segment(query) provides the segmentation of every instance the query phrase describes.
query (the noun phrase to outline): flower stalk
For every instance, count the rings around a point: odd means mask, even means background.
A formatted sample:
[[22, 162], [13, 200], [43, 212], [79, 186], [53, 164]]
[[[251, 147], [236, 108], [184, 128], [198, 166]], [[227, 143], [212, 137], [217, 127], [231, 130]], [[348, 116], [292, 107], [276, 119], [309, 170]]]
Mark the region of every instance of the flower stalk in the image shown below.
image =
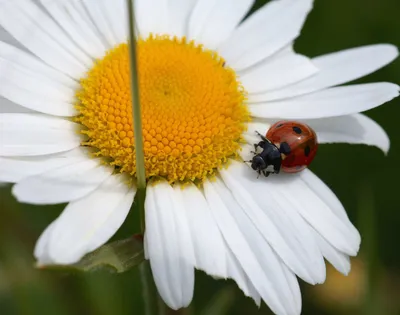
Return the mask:
[[129, 43], [130, 69], [131, 85], [130, 83], [131, 90], [133, 127], [135, 136], [135, 141], [136, 165], [137, 188], [138, 188], [136, 201], [140, 211], [142, 232], [144, 232], [145, 227], [144, 212], [144, 207], [146, 183], [146, 179], [144, 157], [142, 126], [139, 86], [137, 58], [137, 50], [135, 28], [135, 12], [133, 0], [127, 0], [128, 10]]
[[[139, 211], [141, 224], [141, 231], [143, 235], [145, 231], [145, 208], [144, 210], [146, 187], [146, 180], [143, 143], [141, 111], [140, 101], [137, 56], [137, 49], [135, 29], [135, 15], [134, 0], [127, 0], [128, 12], [128, 21], [129, 37], [128, 42], [130, 62], [130, 81], [132, 105], [132, 116], [135, 143], [136, 163], [137, 190], [136, 197], [136, 205]], [[157, 296], [152, 278], [148, 261], [144, 260], [139, 267], [140, 276], [142, 287], [144, 306], [144, 314], [147, 315], [157, 314], [157, 310], [155, 308]]]

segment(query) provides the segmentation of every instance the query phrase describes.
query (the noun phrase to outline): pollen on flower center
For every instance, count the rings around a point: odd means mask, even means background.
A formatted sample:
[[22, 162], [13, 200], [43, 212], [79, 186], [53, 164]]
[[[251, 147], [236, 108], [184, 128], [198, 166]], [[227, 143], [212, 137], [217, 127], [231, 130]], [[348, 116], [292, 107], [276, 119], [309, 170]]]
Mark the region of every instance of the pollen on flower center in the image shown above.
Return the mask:
[[[232, 69], [225, 67], [223, 59], [214, 52], [206, 50], [201, 46], [183, 39], [150, 36], [147, 40], [138, 40], [138, 69], [143, 128], [146, 173], [147, 177], [161, 176], [171, 182], [202, 180], [224, 164], [228, 157], [235, 156], [240, 148], [241, 136], [249, 119], [249, 115], [245, 102], [246, 96]], [[81, 88], [77, 93], [77, 107], [79, 114], [75, 119], [86, 127], [82, 132], [89, 138], [82, 144], [95, 149], [97, 155], [103, 157], [108, 164], [114, 165], [122, 172], [135, 176], [136, 168], [130, 87], [128, 45], [123, 43], [109, 51], [103, 59], [97, 61], [95, 65], [81, 81]]]

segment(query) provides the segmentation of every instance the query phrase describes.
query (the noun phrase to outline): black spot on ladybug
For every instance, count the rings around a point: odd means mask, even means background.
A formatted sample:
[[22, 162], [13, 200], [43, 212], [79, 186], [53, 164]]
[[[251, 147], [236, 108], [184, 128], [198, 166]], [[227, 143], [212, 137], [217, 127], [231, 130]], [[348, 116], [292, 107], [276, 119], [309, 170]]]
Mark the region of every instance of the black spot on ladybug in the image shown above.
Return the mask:
[[282, 122], [281, 124], [277, 125], [276, 128], [279, 128], [283, 126]]
[[300, 128], [296, 126], [295, 126], [292, 128], [295, 133], [299, 134], [303, 133], [302, 132], [301, 128]]
[[304, 153], [306, 157], [308, 157], [310, 153], [311, 150], [309, 146], [307, 145], [304, 150]]
[[282, 154], [289, 155], [291, 153], [291, 149], [287, 142], [282, 142], [280, 145], [280, 151]]

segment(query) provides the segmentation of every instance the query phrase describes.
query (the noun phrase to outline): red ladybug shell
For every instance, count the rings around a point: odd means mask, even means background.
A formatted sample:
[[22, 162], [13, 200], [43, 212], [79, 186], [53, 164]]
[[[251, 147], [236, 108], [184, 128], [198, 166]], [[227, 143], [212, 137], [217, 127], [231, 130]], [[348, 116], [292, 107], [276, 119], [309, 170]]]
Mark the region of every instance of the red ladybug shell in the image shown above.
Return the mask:
[[317, 152], [318, 146], [316, 134], [312, 128], [305, 124], [294, 121], [279, 121], [270, 127], [266, 135], [267, 139], [280, 148], [282, 144], [289, 146], [291, 152], [286, 155], [282, 154], [282, 170], [287, 173], [296, 173], [305, 169], [313, 160]]

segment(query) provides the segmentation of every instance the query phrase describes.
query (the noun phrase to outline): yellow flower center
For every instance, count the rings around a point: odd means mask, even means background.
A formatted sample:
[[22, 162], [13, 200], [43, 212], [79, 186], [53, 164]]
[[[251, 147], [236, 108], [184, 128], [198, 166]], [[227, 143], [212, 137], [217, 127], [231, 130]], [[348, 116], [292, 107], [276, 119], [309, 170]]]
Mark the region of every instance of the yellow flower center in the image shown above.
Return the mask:
[[[201, 46], [183, 39], [150, 36], [147, 40], [138, 40], [138, 70], [142, 119], [146, 177], [165, 177], [169, 182], [202, 180], [207, 176], [212, 174], [226, 162], [227, 158], [235, 156], [240, 148], [241, 136], [249, 119], [249, 114], [245, 103], [246, 95], [233, 70], [225, 66], [224, 60], [216, 53], [205, 49]], [[122, 44], [110, 50], [102, 60], [98, 60], [95, 65], [81, 81], [81, 88], [77, 95], [78, 102], [76, 106], [80, 114], [75, 119], [85, 127], [82, 132], [88, 139], [82, 144], [96, 149], [96, 155], [103, 157], [107, 163], [116, 166], [119, 171], [135, 176], [136, 168], [130, 87], [128, 45]]]

